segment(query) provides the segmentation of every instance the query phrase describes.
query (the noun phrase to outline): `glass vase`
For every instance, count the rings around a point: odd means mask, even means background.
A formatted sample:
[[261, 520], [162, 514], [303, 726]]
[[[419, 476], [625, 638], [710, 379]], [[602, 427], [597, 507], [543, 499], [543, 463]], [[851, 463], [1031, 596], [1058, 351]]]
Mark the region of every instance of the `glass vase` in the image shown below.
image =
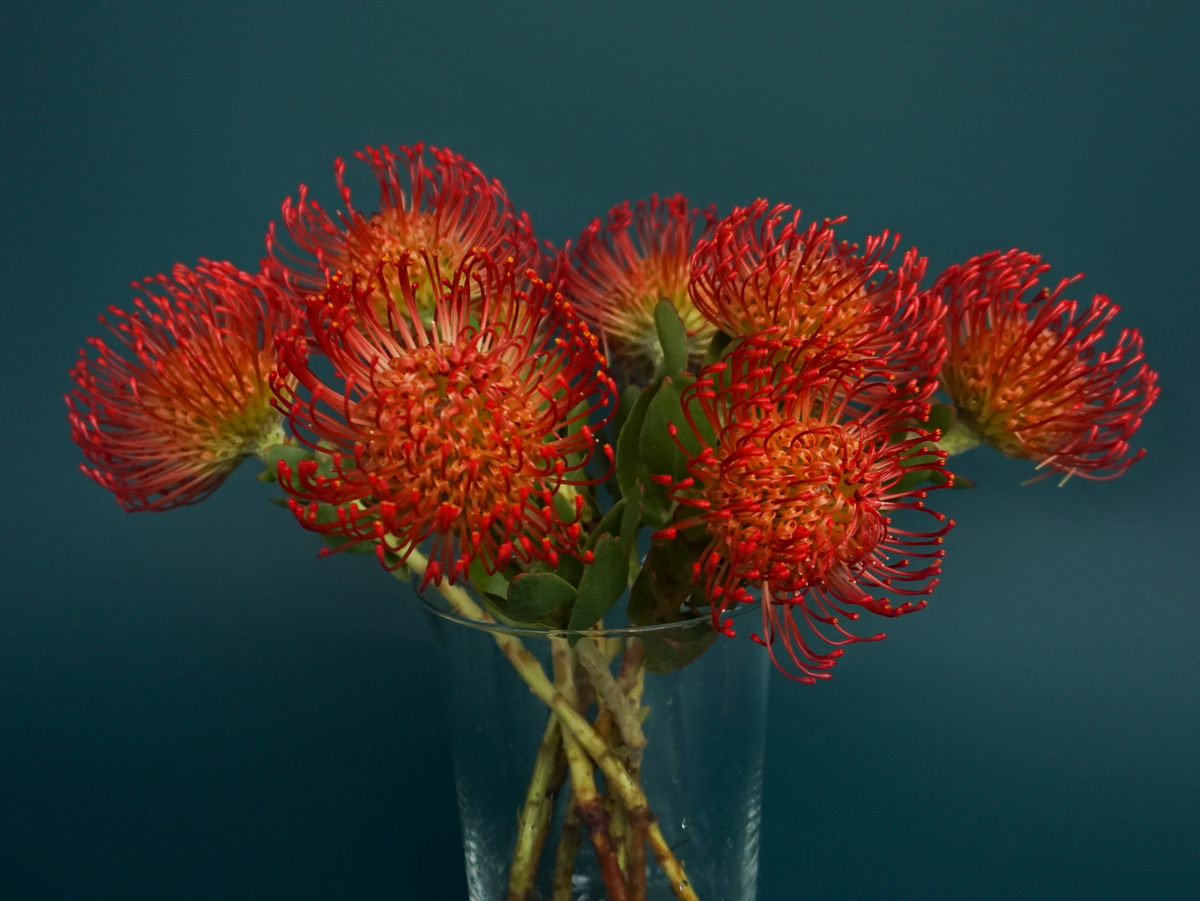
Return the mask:
[[[645, 744], [637, 774], [650, 816], [681, 870], [665, 869], [654, 852], [637, 857], [641, 841], [625, 821], [599, 766], [594, 773], [629, 899], [660, 901], [683, 897], [705, 901], [754, 901], [756, 886], [769, 656], [749, 639], [756, 607], [739, 610], [734, 618], [737, 637], [714, 636], [707, 618], [682, 624], [607, 629], [576, 633], [522, 628], [461, 618], [436, 597], [422, 598], [443, 654], [443, 675], [470, 901], [598, 901], [615, 896], [611, 883], [606, 884], [589, 825], [583, 826], [571, 804], [574, 775], [559, 755], [543, 788], [530, 792], [536, 760], [544, 760], [551, 713], [544, 698], [537, 698], [512, 662], [513, 640], [519, 641], [551, 679], [555, 673], [555, 651], [590, 641], [615, 677], [623, 677], [626, 658], [639, 662], [638, 701]], [[582, 667], [575, 666], [581, 687], [574, 706], [599, 729], [601, 705]], [[530, 831], [528, 812], [532, 797], [543, 797], [544, 837], [524, 838], [520, 864], [513, 862], [522, 830]], [[528, 874], [510, 884], [513, 868]]]

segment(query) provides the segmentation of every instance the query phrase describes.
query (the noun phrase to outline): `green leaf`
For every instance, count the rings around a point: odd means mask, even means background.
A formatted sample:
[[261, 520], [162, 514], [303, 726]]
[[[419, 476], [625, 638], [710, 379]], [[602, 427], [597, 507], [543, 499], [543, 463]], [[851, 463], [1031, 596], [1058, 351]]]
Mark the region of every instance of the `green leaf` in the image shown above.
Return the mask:
[[259, 477], [264, 481], [276, 481], [279, 460], [286, 462], [293, 472], [293, 482], [300, 462], [314, 459], [314, 454], [305, 447], [292, 444], [278, 444], [267, 447], [262, 453], [266, 471]]
[[733, 340], [731, 336], [723, 332], [718, 330], [713, 335], [702, 362], [702, 366], [707, 366], [719, 361], [724, 354], [724, 352]]
[[[344, 548], [340, 553], [355, 555], [366, 555], [375, 553], [375, 540], [370, 540], [354, 542], [351, 546]], [[321, 535], [322, 539], [329, 547], [340, 548], [350, 543], [352, 539], [336, 535]]]
[[559, 565], [555, 571], [557, 575], [566, 581], [574, 587], [577, 588], [583, 572], [584, 565], [578, 557], [568, 554], [563, 554], [559, 556]]
[[656, 306], [654, 315], [657, 331], [664, 358], [664, 372], [670, 376], [678, 375], [686, 370], [688, 357], [688, 342], [686, 329], [674, 305], [668, 299], [660, 299]]
[[955, 408], [948, 404], [933, 404], [930, 409], [930, 413], [926, 421], [921, 424], [926, 431], [940, 430], [943, 435], [947, 433], [955, 418]]
[[684, 416], [682, 405], [682, 392], [696, 380], [692, 375], [684, 374], [676, 378], [665, 378], [647, 410], [639, 441], [640, 456], [646, 472], [643, 482], [645, 488], [642, 501], [648, 522], [658, 526], [666, 525], [674, 503], [668, 497], [667, 488], [650, 479], [649, 474], [669, 474], [676, 483], [687, 475], [685, 463], [686, 457], [670, 434], [668, 426], [674, 423], [679, 438], [687, 449], [687, 456], [696, 456], [701, 449], [700, 444]]
[[507, 597], [507, 611], [512, 618], [525, 622], [537, 622], [554, 608], [570, 603], [576, 597], [576, 589], [566, 581], [553, 573], [528, 573], [517, 576], [509, 583]]
[[504, 600], [484, 593], [480, 598], [486, 610], [491, 614], [494, 619], [502, 624], [510, 626], [519, 627], [526, 624], [520, 622], [509, 616], [503, 606]]
[[617, 479], [623, 496], [628, 494], [637, 480], [642, 477], [644, 482], [645, 467], [640, 457], [639, 440], [646, 413], [659, 385], [655, 384], [644, 389], [639, 396], [627, 419], [623, 425], [617, 441], [616, 456]]
[[398, 555], [390, 550], [385, 550], [384, 555], [384, 561], [390, 567], [395, 567], [390, 571], [393, 577], [402, 582], [406, 582], [410, 581], [413, 575], [413, 571], [406, 563], [398, 565], [400, 559]]
[[637, 555], [637, 539], [642, 513], [643, 488], [640, 482], [634, 485], [631, 493], [626, 499], [626, 503], [623, 509], [619, 530], [619, 534], [622, 545], [631, 556]]
[[616, 436], [620, 435], [624, 424], [627, 420], [633, 408], [636, 404], [642, 392], [642, 387], [631, 383], [622, 390], [615, 415], [611, 425], [612, 435]]
[[[322, 539], [326, 545], [332, 548], [342, 548], [349, 543], [352, 547], [346, 547], [339, 552], [355, 555], [364, 555], [374, 553], [375, 539], [370, 539], [355, 541], [347, 536], [335, 534], [321, 534]], [[320, 503], [317, 508], [316, 519], [317, 524], [326, 524], [338, 522], [337, 506], [325, 503]]]
[[623, 497], [615, 503], [605, 514], [589, 536], [583, 550], [591, 550], [603, 534], [620, 534], [623, 513], [626, 508], [627, 502]]
[[628, 566], [628, 555], [619, 541], [606, 534], [599, 539], [594, 550], [594, 561], [586, 567], [582, 576], [569, 622], [569, 629], [579, 631], [590, 628], [600, 620], [616, 602], [627, 588]]
[[639, 447], [641, 458], [648, 472], [655, 474], [670, 474], [675, 481], [686, 477], [685, 458], [669, 431], [669, 425], [673, 423], [677, 430], [677, 436], [687, 449], [689, 456], [696, 456], [701, 450], [700, 444], [685, 418], [682, 406], [682, 392], [696, 381], [693, 376], [685, 374], [675, 378], [664, 378], [658, 391], [648, 406], [640, 434]]
[[970, 489], [976, 487], [976, 482], [958, 474], [954, 474], [953, 480], [951, 484], [951, 488], [956, 489]]
[[628, 610], [630, 621], [639, 626], [680, 621], [689, 615], [684, 607], [691, 600], [700, 606], [706, 603], [702, 589], [695, 585], [692, 576], [692, 566], [707, 546], [707, 536], [701, 535], [698, 541], [692, 541], [680, 534], [674, 540], [654, 542], [632, 587]]
[[709, 617], [704, 616], [682, 625], [678, 629], [644, 636], [642, 640], [646, 649], [645, 667], [648, 672], [662, 674], [682, 668], [697, 659], [716, 639], [717, 634], [712, 628]]
[[[564, 491], [560, 490], [553, 495], [553, 502], [557, 515], [561, 521], [568, 524], [574, 522], [576, 518], [576, 512], [574, 498], [568, 496]], [[573, 486], [562, 486], [566, 488]]]
[[507, 598], [510, 581], [501, 573], [488, 574], [480, 561], [476, 559], [471, 562], [468, 572], [469, 580], [476, 588], [482, 592], [503, 598]]

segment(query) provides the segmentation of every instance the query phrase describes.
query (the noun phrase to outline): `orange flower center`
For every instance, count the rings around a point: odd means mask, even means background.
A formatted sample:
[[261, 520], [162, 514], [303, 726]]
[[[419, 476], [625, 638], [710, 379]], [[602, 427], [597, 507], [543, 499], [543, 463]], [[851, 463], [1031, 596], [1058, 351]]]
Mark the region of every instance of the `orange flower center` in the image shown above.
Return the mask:
[[771, 273], [765, 271], [753, 276], [744, 293], [745, 308], [740, 322], [736, 324], [739, 334], [751, 334], [774, 325], [782, 326], [784, 337], [811, 337], [819, 334], [839, 336], [839, 340], [852, 341], [863, 336], [870, 326], [865, 315], [870, 307], [874, 284], [865, 282], [860, 272], [839, 259], [818, 254], [796, 261]]
[[554, 476], [557, 454], [552, 444], [528, 443], [525, 436], [543, 434], [547, 417], [556, 415], [543, 395], [523, 382], [503, 354], [481, 352], [476, 346], [426, 346], [394, 359], [375, 377], [375, 391], [352, 412], [352, 422], [366, 439], [359, 445], [363, 469], [385, 480], [387, 499], [408, 499], [435, 520], [433, 530], [445, 534], [487, 530], [493, 520], [521, 520], [529, 494], [558, 488], [543, 483]]
[[743, 568], [757, 570], [763, 578], [776, 579], [786, 570], [800, 575], [807, 584], [820, 581], [834, 564], [853, 565], [871, 551], [885, 535], [884, 519], [873, 499], [880, 494], [881, 474], [872, 464], [855, 432], [850, 428], [820, 423], [811, 426], [770, 413], [758, 422], [734, 424], [728, 429], [709, 466], [711, 474], [695, 473], [705, 483], [704, 496], [713, 511], [729, 511], [731, 515], [710, 520], [710, 529], [730, 550], [732, 559], [741, 561]]

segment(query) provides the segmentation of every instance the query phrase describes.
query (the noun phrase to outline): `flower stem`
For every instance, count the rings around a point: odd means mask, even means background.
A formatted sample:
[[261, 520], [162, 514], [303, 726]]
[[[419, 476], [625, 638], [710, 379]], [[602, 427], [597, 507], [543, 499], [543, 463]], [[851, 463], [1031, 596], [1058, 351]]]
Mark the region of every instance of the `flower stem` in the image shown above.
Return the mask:
[[517, 843], [510, 867], [508, 901], [532, 901], [536, 896], [535, 884], [537, 867], [553, 810], [554, 799], [566, 773], [558, 772], [561, 755], [561, 727], [557, 716], [551, 712], [535, 761], [523, 808], [519, 818]]
[[638, 763], [646, 743], [635, 707], [631, 707], [628, 698], [618, 685], [601, 653], [591, 641], [581, 639], [576, 646], [576, 652], [605, 706], [611, 712], [625, 746], [629, 749], [631, 765]]
[[[643, 665], [645, 654], [644, 644], [635, 637], [628, 640], [617, 679], [618, 687], [626, 697], [639, 723], [641, 722], [641, 701], [644, 689], [645, 671]], [[629, 901], [646, 901], [647, 884], [645, 834], [644, 824], [634, 823], [630, 825], [626, 855], [626, 872]], [[640, 758], [636, 761], [631, 759], [629, 766], [631, 777], [640, 784]]]
[[575, 862], [582, 843], [581, 828], [582, 824], [574, 794], [568, 800], [556, 855], [551, 901], [572, 901], [573, 879], [575, 871]]
[[[551, 683], [538, 660], [516, 636], [495, 632], [493, 639], [535, 696], [557, 714], [563, 729], [564, 746], [570, 760], [569, 736], [600, 767], [611, 789], [619, 794], [635, 827], [644, 827], [655, 860], [666, 873], [673, 891], [680, 901], [700, 901], [686, 877], [682, 864], [674, 855], [658, 827], [641, 787], [629, 774], [620, 758], [610, 751], [606, 743], [582, 714]], [[459, 616], [481, 622], [495, 622], [463, 589], [440, 580], [435, 586]], [[420, 575], [425, 571], [427, 559], [413, 548], [406, 559], [409, 567]]]
[[[564, 733], [562, 737], [568, 764], [573, 794], [579, 816], [588, 829], [610, 901], [627, 901], [624, 875], [621, 870], [609, 830], [608, 818], [595, 783], [592, 762], [571, 733]], [[552, 638], [555, 678], [560, 696], [574, 703], [575, 692], [572, 674], [573, 665], [572, 654], [565, 640]], [[578, 644], [594, 646], [587, 638]]]

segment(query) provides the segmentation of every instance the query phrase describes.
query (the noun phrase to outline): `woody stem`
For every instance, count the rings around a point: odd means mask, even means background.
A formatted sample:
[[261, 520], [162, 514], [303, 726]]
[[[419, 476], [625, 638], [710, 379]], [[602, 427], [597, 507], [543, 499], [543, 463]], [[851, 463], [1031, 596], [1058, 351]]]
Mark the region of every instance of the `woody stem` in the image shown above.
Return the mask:
[[[635, 827], [643, 827], [655, 860], [666, 873], [673, 891], [680, 901], [700, 901], [687, 879], [682, 866], [669, 847], [650, 809], [645, 795], [637, 781], [631, 778], [622, 761], [609, 750], [606, 743], [587, 720], [552, 684], [537, 659], [516, 636], [494, 631], [493, 639], [532, 693], [557, 714], [564, 731], [564, 740], [569, 734], [603, 772], [610, 789], [620, 796]], [[495, 622], [462, 588], [440, 580], [435, 586], [460, 616], [479, 622]], [[407, 563], [414, 572], [423, 573], [428, 560], [413, 548], [408, 554]]]
[[[574, 801], [580, 818], [587, 827], [610, 901], [627, 901], [624, 876], [621, 870], [609, 830], [609, 820], [595, 782], [592, 762], [573, 735], [566, 731], [562, 737], [568, 765]], [[574, 705], [576, 700], [573, 676], [573, 655], [565, 640], [552, 638], [555, 684], [562, 696]], [[592, 644], [587, 638], [578, 644]]]
[[548, 830], [555, 797], [566, 773], [560, 769], [562, 740], [560, 723], [556, 715], [551, 713], [535, 759], [534, 768], [527, 790], [525, 801], [519, 818], [517, 843], [510, 866], [508, 901], [526, 901], [535, 897], [535, 880], [538, 863]]

